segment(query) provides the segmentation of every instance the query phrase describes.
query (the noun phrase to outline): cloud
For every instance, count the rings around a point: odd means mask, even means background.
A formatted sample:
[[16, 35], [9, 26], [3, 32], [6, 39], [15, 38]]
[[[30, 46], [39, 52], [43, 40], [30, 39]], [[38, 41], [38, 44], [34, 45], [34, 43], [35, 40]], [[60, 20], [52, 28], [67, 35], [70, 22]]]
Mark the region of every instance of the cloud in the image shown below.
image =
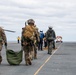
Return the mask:
[[[57, 35], [61, 35], [66, 38], [63, 40], [69, 40], [64, 36], [70, 37], [72, 33], [72, 37], [75, 33], [76, 35], [75, 31], [76, 33], [76, 14], [75, 16], [76, 12], [76, 0], [29, 0], [31, 1], [27, 0], [28, 1], [24, 0], [0, 0], [0, 26], [2, 26], [7, 29], [15, 30], [16, 32], [13, 37], [10, 33], [6, 32], [6, 35], [7, 33], [9, 40], [11, 35], [13, 38], [14, 36], [14, 40], [16, 40], [16, 38], [19, 34], [21, 37], [21, 31], [23, 26], [24, 28], [25, 20], [26, 22], [29, 18], [33, 18], [35, 21], [35, 23], [39, 29], [39, 30], [43, 30], [45, 33], [47, 30], [49, 25], [53, 26], [53, 28], [56, 32]], [[69, 38], [69, 39], [73, 40], [70, 38]], [[73, 41], [75, 40], [76, 41], [74, 38]]]

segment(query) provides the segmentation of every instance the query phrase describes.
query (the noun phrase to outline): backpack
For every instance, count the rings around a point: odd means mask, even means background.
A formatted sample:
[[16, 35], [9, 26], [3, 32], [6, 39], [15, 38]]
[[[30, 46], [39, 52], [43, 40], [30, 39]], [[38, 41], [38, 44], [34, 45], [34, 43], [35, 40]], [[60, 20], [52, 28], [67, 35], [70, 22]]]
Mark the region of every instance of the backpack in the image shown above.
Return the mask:
[[47, 34], [47, 41], [51, 41], [54, 40], [53, 35], [53, 31], [50, 32], [48, 29]]
[[35, 29], [34, 26], [27, 25], [24, 29], [23, 35], [25, 38], [29, 38], [29, 39], [33, 40], [34, 34]]

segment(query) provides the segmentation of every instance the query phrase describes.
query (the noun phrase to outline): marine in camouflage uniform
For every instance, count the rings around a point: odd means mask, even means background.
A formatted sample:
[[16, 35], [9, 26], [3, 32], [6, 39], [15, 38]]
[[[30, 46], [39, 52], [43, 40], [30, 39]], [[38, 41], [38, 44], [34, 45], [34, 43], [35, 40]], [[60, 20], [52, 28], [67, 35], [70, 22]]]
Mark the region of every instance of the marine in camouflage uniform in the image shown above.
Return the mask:
[[[21, 42], [22, 47], [23, 45], [24, 55], [26, 65], [31, 65], [32, 64], [31, 59], [32, 59], [34, 54], [33, 55], [34, 51], [33, 45], [34, 43], [33, 39], [34, 41], [33, 37], [34, 39], [34, 34], [35, 30], [33, 26], [34, 26], [35, 21], [32, 19], [30, 19], [27, 21], [28, 25], [27, 25], [23, 28]], [[30, 30], [30, 34], [29, 32]], [[28, 33], [27, 34], [27, 32], [28, 32]], [[31, 36], [31, 37], [30, 38], [30, 36]]]
[[36, 25], [34, 25], [35, 29], [35, 33], [34, 40], [34, 59], [37, 59], [37, 49], [39, 40], [39, 36], [38, 27], [37, 29]]
[[51, 25], [46, 33], [46, 36], [48, 48], [48, 54], [52, 54], [52, 50], [50, 46], [51, 41], [53, 45], [52, 48], [55, 49], [55, 42], [56, 36], [55, 32], [52, 28]]
[[0, 65], [2, 61], [1, 51], [3, 46], [3, 45], [4, 43], [6, 47], [7, 45], [7, 41], [6, 36], [4, 31], [0, 26]]

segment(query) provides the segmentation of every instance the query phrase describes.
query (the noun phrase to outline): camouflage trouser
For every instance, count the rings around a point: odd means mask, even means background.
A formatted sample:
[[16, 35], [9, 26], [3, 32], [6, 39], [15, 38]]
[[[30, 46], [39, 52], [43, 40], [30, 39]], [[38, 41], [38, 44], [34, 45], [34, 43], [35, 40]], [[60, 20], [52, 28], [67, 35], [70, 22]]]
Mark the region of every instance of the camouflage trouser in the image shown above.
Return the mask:
[[50, 42], [48, 42], [48, 54], [51, 54], [52, 53], [53, 45], [52, 41]]
[[37, 51], [36, 44], [34, 44], [34, 59], [37, 59]]
[[2, 59], [1, 52], [3, 44], [2, 43], [1, 41], [0, 43], [0, 65], [2, 61]]
[[31, 61], [30, 54], [30, 47], [31, 46], [27, 45], [23, 47], [24, 52], [24, 56], [26, 65], [31, 65]]
[[3, 44], [0, 42], [0, 55], [1, 57], [1, 52]]
[[30, 55], [32, 61], [34, 57], [34, 46], [30, 46]]
[[33, 61], [33, 57], [35, 60], [37, 57], [37, 49], [35, 44], [34, 43], [31, 47], [30, 45], [30, 56]]

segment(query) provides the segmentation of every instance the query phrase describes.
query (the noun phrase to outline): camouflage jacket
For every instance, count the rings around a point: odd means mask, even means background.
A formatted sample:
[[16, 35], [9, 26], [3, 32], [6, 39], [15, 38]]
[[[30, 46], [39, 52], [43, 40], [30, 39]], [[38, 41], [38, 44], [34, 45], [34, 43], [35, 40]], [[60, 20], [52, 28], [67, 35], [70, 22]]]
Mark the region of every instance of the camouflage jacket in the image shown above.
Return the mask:
[[0, 41], [4, 42], [5, 43], [6, 42], [7, 44], [7, 41], [6, 36], [4, 31], [0, 26]]

